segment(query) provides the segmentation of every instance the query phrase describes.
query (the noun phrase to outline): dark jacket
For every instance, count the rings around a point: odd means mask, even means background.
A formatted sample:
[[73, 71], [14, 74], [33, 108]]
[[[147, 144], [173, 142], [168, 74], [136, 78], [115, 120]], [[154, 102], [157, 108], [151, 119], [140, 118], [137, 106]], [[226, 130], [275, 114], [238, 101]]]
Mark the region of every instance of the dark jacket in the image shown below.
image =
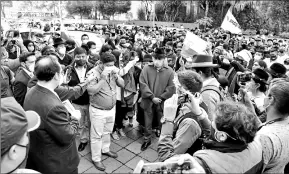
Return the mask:
[[58, 59], [59, 63], [65, 66], [71, 65], [73, 61], [73, 56], [72, 58], [69, 54], [65, 54], [64, 58], [62, 59], [64, 60]]
[[24, 110], [30, 110], [34, 111], [38, 113], [41, 119], [41, 123], [38, 129], [30, 133], [30, 148], [27, 163], [27, 167], [45, 174], [56, 173], [70, 173], [76, 170], [80, 161], [77, 149], [75, 140], [78, 128], [78, 121], [71, 118], [71, 117], [67, 110], [58, 97], [50, 90], [37, 85], [29, 90], [24, 101]]
[[28, 83], [31, 78], [23, 69], [24, 68], [20, 68], [15, 77], [14, 86], [14, 96], [17, 102], [22, 106], [23, 106], [24, 101], [26, 93], [27, 93], [27, 87]]
[[142, 71], [141, 73], [139, 83], [140, 81], [140, 90], [142, 95], [142, 99], [141, 106], [144, 109], [151, 107], [153, 103], [152, 100], [154, 97], [158, 97], [164, 101], [172, 96], [175, 92], [175, 86], [173, 82], [174, 74], [174, 72], [171, 67], [165, 66], [158, 72], [154, 66], [153, 64], [148, 64], [150, 65], [145, 66]]
[[[68, 84], [68, 86], [74, 87], [75, 86], [79, 84], [80, 84], [80, 80], [78, 76], [74, 66], [72, 67], [71, 68], [71, 74], [70, 72], [71, 79]], [[86, 89], [85, 91], [82, 96], [81, 96], [75, 100], [72, 100], [72, 103], [74, 103], [78, 105], [85, 105], [89, 104], [89, 95]], [[86, 71], [86, 73], [91, 69], [94, 67], [90, 64], [87, 64]]]
[[11, 70], [7, 67], [5, 66], [1, 66], [0, 73], [1, 92], [1, 98], [4, 98], [13, 96], [13, 92], [11, 86], [12, 88], [11, 81], [13, 78], [13, 74]]

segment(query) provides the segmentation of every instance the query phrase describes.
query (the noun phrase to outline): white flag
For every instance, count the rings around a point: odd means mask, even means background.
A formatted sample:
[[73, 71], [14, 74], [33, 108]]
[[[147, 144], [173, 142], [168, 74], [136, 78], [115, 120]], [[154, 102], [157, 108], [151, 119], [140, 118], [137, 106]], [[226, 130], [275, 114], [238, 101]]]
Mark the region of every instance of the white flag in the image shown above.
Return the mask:
[[183, 46], [182, 48], [181, 55], [186, 58], [191, 57], [196, 54], [204, 54], [207, 47], [208, 43], [202, 39], [198, 36], [194, 34], [193, 33], [188, 31], [184, 40]]
[[225, 17], [221, 26], [221, 28], [222, 28], [227, 31], [231, 31], [229, 32], [236, 34], [242, 33], [241, 27], [240, 26], [235, 18], [232, 13], [230, 9], [229, 9]]

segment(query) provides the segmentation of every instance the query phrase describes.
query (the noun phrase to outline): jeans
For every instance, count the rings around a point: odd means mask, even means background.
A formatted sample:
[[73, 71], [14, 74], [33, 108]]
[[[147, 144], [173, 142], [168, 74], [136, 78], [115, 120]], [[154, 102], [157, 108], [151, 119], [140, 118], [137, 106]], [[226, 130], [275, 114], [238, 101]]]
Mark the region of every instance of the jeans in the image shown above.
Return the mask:
[[110, 135], [113, 130], [115, 118], [115, 110], [116, 112], [115, 106], [113, 109], [109, 110], [101, 110], [94, 107], [90, 105], [89, 108], [91, 124], [90, 137], [91, 135], [91, 147], [92, 161], [96, 162], [100, 162], [101, 160], [101, 153], [106, 153], [110, 151], [110, 142], [111, 144]]
[[161, 130], [161, 126], [160, 119], [162, 118], [163, 114], [163, 110], [161, 104], [156, 105], [154, 104], [153, 103], [152, 107], [148, 108], [144, 110], [144, 123], [145, 127], [144, 136], [144, 141], [146, 142], [150, 141], [152, 134], [152, 130], [153, 126], [157, 128], [159, 130]]
[[90, 125], [89, 110], [89, 105], [79, 105], [72, 103], [72, 104], [77, 111], [78, 109], [81, 113], [81, 118], [79, 122], [79, 126], [80, 142], [83, 143], [87, 143], [89, 140], [89, 129]]

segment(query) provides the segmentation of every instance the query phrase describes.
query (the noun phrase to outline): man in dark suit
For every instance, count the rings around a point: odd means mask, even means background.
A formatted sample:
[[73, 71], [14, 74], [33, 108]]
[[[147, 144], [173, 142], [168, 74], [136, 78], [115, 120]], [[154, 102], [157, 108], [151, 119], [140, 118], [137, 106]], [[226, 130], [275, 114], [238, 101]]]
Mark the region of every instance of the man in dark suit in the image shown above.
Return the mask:
[[59, 97], [54, 91], [63, 81], [63, 73], [61, 66], [57, 60], [49, 56], [44, 56], [36, 61], [34, 74], [38, 80], [37, 85], [33, 87], [28, 91], [24, 101], [24, 110], [32, 110], [38, 113], [41, 118], [41, 124], [38, 130], [35, 131], [30, 134], [31, 143], [27, 163], [27, 168], [33, 169], [45, 174], [56, 173], [78, 173], [79, 156], [77, 151], [75, 139], [76, 137], [78, 127], [78, 123], [81, 116], [80, 112], [75, 111], [70, 113], [63, 104]]
[[27, 93], [27, 85], [29, 81], [34, 75], [33, 75], [36, 58], [35, 53], [31, 52], [24, 52], [19, 58], [19, 60], [21, 64], [21, 66], [16, 74], [14, 84], [14, 96], [17, 102], [22, 106], [23, 106], [24, 101], [26, 93]]
[[[93, 64], [92, 66], [88, 61], [87, 53], [85, 49], [80, 47], [76, 47], [73, 53], [75, 61], [74, 65], [67, 67], [70, 71], [70, 80], [68, 84], [68, 86], [74, 87], [75, 86], [83, 82], [88, 71], [93, 68]], [[81, 95], [78, 99], [72, 100], [72, 103], [75, 109], [79, 110], [81, 113], [81, 118], [79, 127], [80, 139], [80, 143], [78, 149], [78, 151], [83, 151], [88, 143], [89, 139], [89, 96], [87, 91], [85, 91], [82, 96]]]

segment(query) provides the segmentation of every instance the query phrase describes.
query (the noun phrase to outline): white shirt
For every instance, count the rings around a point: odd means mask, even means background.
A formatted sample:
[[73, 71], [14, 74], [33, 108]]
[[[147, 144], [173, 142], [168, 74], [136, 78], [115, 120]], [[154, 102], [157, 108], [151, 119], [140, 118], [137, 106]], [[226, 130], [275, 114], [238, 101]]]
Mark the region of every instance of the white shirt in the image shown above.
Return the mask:
[[32, 78], [34, 75], [33, 73], [29, 71], [25, 68], [22, 68], [24, 72]]
[[80, 81], [80, 83], [84, 82], [86, 73], [86, 69], [83, 65], [83, 67], [75, 67], [75, 69], [77, 73], [78, 77]]

